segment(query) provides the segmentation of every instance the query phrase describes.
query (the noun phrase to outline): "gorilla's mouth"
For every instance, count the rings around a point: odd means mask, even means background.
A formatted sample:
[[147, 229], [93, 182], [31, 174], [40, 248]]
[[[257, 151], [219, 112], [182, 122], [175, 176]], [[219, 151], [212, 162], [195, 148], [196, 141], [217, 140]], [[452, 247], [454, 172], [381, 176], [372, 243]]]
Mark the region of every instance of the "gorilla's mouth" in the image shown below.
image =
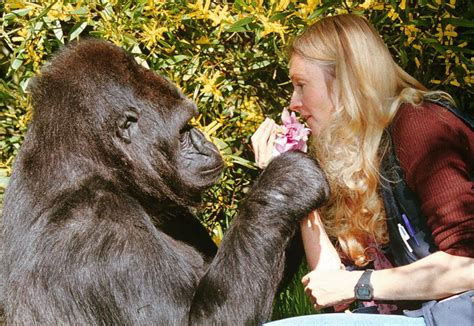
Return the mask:
[[218, 174], [222, 171], [224, 167], [224, 163], [222, 162], [218, 162], [220, 163], [215, 166], [215, 167], [208, 169], [202, 173], [216, 173]]
[[224, 163], [223, 160], [220, 160], [215, 166], [208, 169], [202, 171], [202, 176], [208, 177], [211, 178], [216, 178], [216, 179], [221, 176], [220, 175], [224, 167]]

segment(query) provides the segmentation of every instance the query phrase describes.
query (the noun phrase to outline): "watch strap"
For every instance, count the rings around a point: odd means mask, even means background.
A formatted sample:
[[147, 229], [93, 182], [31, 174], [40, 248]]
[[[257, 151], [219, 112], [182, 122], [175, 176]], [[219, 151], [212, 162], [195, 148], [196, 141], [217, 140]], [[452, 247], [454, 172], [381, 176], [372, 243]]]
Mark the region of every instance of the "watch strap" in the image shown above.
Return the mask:
[[370, 282], [370, 278], [372, 273], [374, 270], [372, 269], [368, 269], [363, 272], [356, 285], [354, 289], [355, 295], [358, 300], [365, 301], [371, 301], [373, 298], [373, 288]]
[[358, 281], [358, 284], [370, 284], [370, 279], [371, 275], [374, 270], [372, 269], [368, 269], [364, 271]]

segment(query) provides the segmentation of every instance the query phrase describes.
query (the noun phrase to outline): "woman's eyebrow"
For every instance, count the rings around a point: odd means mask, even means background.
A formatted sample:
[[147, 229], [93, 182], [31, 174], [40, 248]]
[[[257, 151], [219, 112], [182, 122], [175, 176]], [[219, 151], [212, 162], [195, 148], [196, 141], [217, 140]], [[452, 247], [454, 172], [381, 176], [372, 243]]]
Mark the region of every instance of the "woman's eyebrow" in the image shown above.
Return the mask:
[[289, 76], [291, 80], [305, 80], [304, 76], [303, 76], [299, 74], [290, 74], [290, 76]]

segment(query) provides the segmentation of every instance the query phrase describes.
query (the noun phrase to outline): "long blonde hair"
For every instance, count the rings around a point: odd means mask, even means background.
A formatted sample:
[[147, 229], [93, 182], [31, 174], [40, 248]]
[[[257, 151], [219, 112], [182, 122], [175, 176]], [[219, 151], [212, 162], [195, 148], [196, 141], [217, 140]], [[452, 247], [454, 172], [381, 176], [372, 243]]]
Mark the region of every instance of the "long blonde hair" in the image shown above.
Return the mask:
[[357, 265], [362, 266], [367, 264], [370, 260], [367, 249], [374, 244], [379, 245], [389, 242], [383, 203], [378, 193], [380, 175], [379, 171], [381, 158], [389, 145], [383, 130], [388, 126], [394, 117], [401, 103], [419, 104], [427, 93], [426, 88], [397, 65], [390, 54], [387, 47], [375, 29], [362, 17], [352, 14], [347, 14], [323, 18], [311, 26], [293, 41], [290, 47], [290, 55], [299, 55], [320, 65], [326, 73], [328, 88], [335, 106], [330, 122], [314, 140], [315, 154], [327, 176], [331, 187], [331, 197], [329, 203], [321, 211], [325, 226], [329, 234], [338, 240], [342, 251]]

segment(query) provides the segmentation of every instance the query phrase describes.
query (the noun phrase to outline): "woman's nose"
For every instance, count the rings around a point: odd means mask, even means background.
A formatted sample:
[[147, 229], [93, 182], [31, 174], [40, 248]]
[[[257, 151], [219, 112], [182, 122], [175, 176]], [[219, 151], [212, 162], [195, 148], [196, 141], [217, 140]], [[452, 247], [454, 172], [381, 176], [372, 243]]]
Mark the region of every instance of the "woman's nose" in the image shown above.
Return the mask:
[[296, 92], [293, 92], [290, 103], [289, 108], [289, 109], [293, 111], [300, 112], [300, 111], [302, 107], [302, 102], [300, 98]]

